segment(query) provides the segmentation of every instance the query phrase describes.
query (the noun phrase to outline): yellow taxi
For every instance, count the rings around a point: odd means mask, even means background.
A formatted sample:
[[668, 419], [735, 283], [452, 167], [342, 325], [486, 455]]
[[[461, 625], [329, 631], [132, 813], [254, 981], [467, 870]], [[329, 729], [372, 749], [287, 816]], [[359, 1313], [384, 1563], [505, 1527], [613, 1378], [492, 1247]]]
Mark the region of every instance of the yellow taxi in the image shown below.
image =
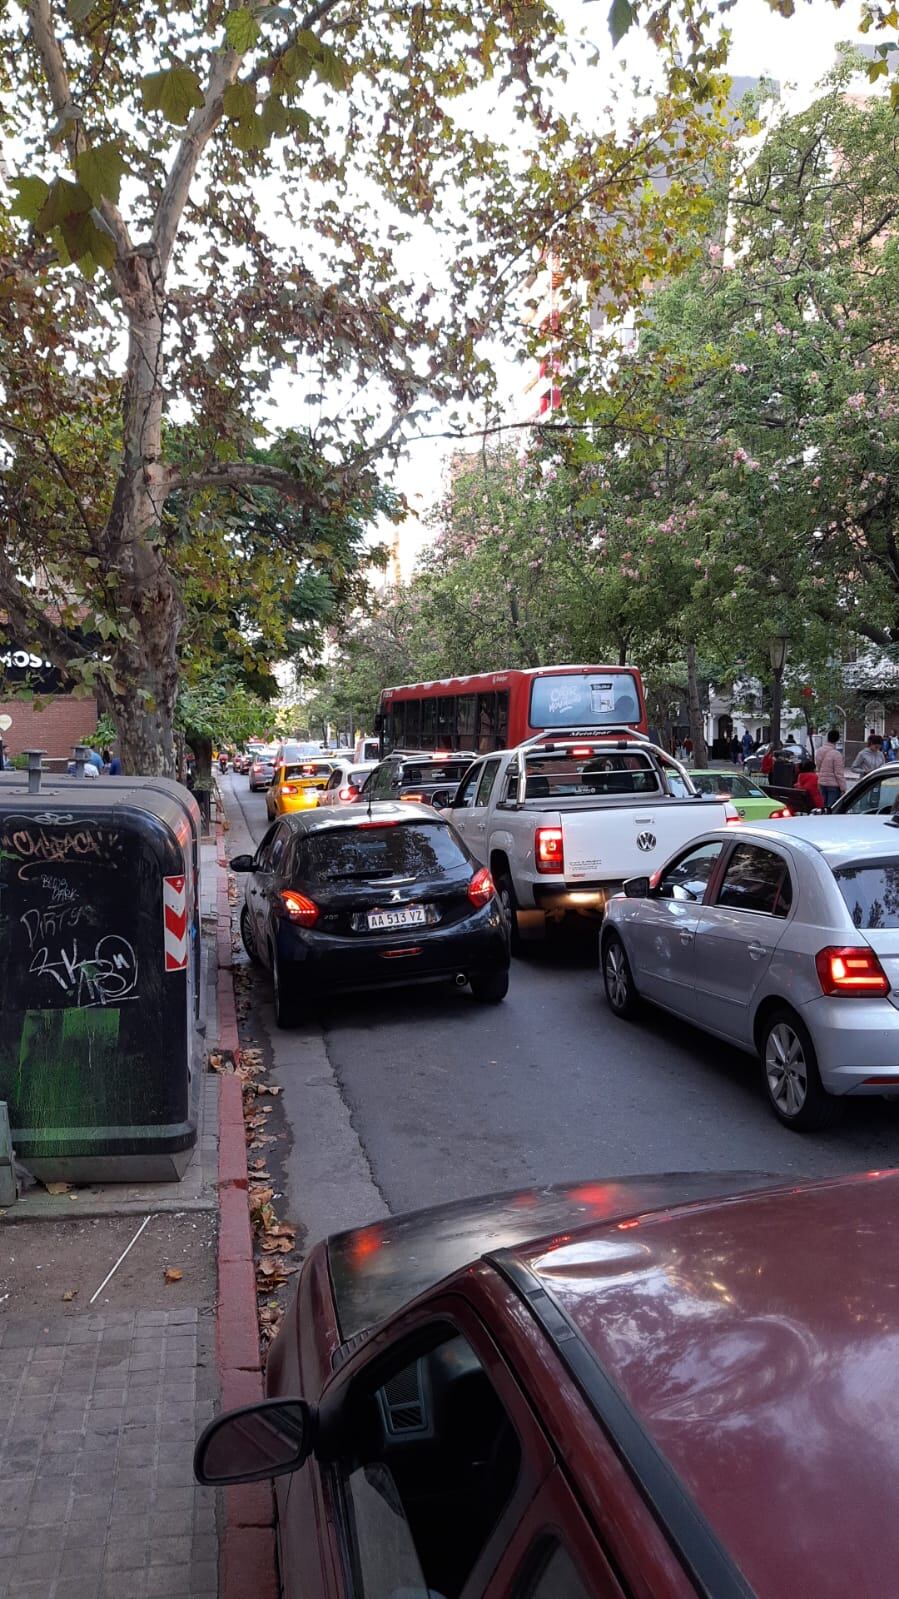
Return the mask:
[[325, 789], [336, 764], [334, 760], [324, 759], [310, 759], [305, 761], [287, 762], [276, 767], [273, 783], [267, 792], [266, 801], [269, 818], [273, 820], [279, 816], [315, 808], [319, 793]]

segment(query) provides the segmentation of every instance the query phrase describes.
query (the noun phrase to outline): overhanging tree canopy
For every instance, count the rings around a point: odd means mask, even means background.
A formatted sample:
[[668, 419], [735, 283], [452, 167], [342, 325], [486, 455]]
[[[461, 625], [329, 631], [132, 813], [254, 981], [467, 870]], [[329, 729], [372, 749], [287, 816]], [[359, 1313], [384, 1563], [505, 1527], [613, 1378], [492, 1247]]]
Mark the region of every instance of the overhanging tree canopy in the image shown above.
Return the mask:
[[[684, 67], [662, 28], [671, 92], [617, 133], [570, 126], [559, 89], [567, 60], [561, 24], [551, 5], [510, 0], [440, 0], [440, 4], [319, 0], [302, 14], [290, 7], [144, 0], [31, 0], [6, 7], [0, 28], [7, 93], [0, 116], [14, 164], [14, 216], [1, 235], [0, 374], [2, 417], [0, 608], [50, 656], [95, 686], [119, 725], [127, 761], [142, 770], [171, 770], [180, 642], [185, 626], [184, 543], [201, 520], [226, 522], [242, 492], [265, 489], [312, 522], [375, 490], [372, 465], [424, 403], [476, 397], [489, 382], [481, 338], [504, 323], [516, 284], [549, 236], [575, 276], [588, 270], [622, 303], [640, 292], [647, 274], [674, 270], [693, 246], [689, 223], [721, 134], [721, 89], [705, 63]], [[319, 469], [313, 474], [259, 453], [258, 411], [279, 369], [300, 376]], [[75, 659], [59, 620], [70, 610], [103, 636], [106, 650]], [[480, 96], [486, 84], [508, 105], [508, 149], [500, 116], [487, 121]]]

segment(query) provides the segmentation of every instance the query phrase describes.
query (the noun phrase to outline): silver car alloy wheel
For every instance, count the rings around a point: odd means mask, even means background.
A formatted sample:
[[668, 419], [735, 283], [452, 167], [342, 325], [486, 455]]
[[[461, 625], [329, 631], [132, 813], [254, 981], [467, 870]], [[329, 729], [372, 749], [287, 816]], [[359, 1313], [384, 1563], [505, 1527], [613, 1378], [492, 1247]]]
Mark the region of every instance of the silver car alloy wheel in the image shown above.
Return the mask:
[[626, 1005], [629, 999], [628, 978], [625, 953], [621, 945], [616, 942], [611, 942], [606, 950], [604, 970], [608, 995], [613, 1007], [620, 1009]]
[[784, 1116], [794, 1116], [801, 1111], [805, 1103], [808, 1087], [808, 1068], [801, 1039], [788, 1022], [779, 1022], [768, 1034], [765, 1051], [765, 1069], [771, 1098]]

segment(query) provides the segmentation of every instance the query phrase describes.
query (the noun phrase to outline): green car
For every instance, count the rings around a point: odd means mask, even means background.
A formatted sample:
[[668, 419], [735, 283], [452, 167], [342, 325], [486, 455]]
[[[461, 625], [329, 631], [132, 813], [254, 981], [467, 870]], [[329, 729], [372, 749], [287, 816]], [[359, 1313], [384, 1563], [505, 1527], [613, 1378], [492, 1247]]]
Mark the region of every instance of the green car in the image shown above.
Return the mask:
[[759, 821], [791, 814], [781, 801], [773, 799], [759, 786], [746, 776], [736, 771], [705, 770], [700, 771], [690, 770], [689, 775], [698, 792], [732, 800], [744, 820]]

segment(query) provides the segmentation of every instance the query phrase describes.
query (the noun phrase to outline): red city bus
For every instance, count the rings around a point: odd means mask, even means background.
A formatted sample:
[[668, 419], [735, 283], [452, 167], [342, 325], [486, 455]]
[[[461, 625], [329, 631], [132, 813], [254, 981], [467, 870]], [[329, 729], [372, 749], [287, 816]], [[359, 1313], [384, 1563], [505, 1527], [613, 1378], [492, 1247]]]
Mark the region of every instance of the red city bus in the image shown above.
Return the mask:
[[555, 728], [598, 729], [625, 726], [646, 734], [648, 729], [641, 675], [630, 666], [565, 665], [495, 672], [383, 689], [376, 724], [383, 754], [395, 748], [434, 751], [470, 750], [480, 752], [514, 747], [537, 733]]

